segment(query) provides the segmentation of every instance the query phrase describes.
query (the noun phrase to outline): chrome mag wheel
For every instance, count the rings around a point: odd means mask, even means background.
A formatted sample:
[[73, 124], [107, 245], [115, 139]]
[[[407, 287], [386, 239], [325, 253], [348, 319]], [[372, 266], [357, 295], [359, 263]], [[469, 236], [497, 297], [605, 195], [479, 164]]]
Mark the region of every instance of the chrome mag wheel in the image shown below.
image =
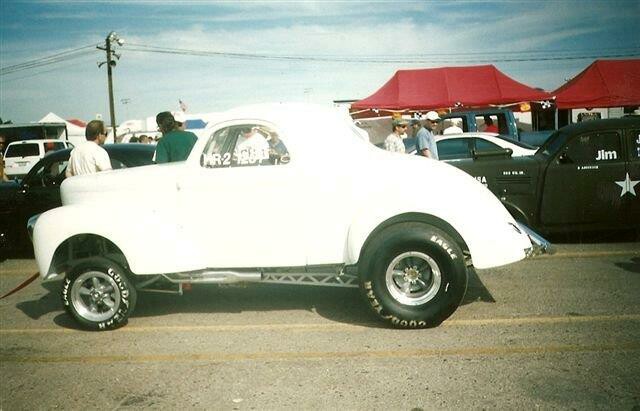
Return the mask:
[[90, 321], [99, 322], [105, 321], [111, 318], [119, 308], [121, 301], [120, 289], [112, 277], [104, 273], [97, 271], [88, 271], [78, 276], [73, 283], [71, 287], [71, 303], [79, 316]]
[[442, 282], [442, 275], [439, 267], [435, 260], [428, 255], [421, 252], [409, 251], [396, 256], [387, 267], [385, 278], [386, 286], [392, 297], [401, 304], [413, 306], [421, 305], [433, 299], [437, 294]]

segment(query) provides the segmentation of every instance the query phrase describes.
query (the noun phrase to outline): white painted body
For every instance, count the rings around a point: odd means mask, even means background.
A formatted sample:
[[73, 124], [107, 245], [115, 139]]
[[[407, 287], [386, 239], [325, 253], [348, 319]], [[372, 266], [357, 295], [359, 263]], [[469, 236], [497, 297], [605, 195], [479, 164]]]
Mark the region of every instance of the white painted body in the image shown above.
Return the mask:
[[423, 158], [386, 152], [362, 140], [344, 118], [329, 109], [306, 105], [259, 105], [232, 110], [221, 117], [225, 119], [209, 126], [210, 135], [222, 127], [250, 122], [266, 123], [276, 127], [291, 156], [290, 163], [274, 166], [203, 168], [200, 163], [202, 153], [209, 139], [200, 137], [186, 162], [141, 167], [68, 178], [61, 187], [63, 206], [42, 214], [35, 225], [33, 240], [36, 259], [43, 278], [55, 272], [51, 264], [55, 250], [64, 240], [77, 234], [92, 233], [108, 238], [123, 252], [132, 272], [141, 275], [221, 268], [263, 268], [331, 264], [356, 264], [364, 243], [373, 230], [386, 220], [404, 213], [428, 214], [446, 221], [459, 233], [468, 246], [475, 266], [483, 269], [524, 259], [526, 250], [532, 246], [527, 235], [517, 232], [512, 226], [515, 222], [496, 197], [480, 183], [466, 173], [444, 163]]

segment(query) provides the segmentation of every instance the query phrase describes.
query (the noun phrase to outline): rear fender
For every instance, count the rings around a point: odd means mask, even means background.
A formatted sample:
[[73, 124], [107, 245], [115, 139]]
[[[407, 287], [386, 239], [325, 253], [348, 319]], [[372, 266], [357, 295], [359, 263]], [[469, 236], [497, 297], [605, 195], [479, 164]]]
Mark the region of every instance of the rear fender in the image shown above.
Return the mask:
[[[40, 272], [43, 277], [54, 274], [57, 269], [52, 264], [56, 252], [64, 252], [60, 246], [67, 240], [74, 237], [88, 234], [103, 238], [114, 244], [122, 253], [133, 273], [140, 274], [154, 274], [158, 273], [187, 271], [204, 268], [202, 256], [198, 249], [179, 229], [179, 224], [168, 214], [159, 216], [157, 211], [145, 216], [145, 213], [133, 213], [129, 210], [121, 211], [111, 211], [99, 205], [71, 205], [54, 209], [41, 214], [35, 224], [33, 235], [34, 251]], [[116, 227], [129, 227], [126, 231]], [[111, 224], [114, 220], [118, 221], [117, 225]], [[66, 224], [58, 224], [62, 220]]]

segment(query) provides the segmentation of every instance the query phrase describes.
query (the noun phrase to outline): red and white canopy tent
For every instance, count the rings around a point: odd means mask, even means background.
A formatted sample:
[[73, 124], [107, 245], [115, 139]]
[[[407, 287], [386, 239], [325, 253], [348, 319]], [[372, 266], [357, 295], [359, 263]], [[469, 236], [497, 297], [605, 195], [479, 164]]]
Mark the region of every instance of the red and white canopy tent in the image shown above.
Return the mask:
[[454, 67], [402, 70], [397, 71], [390, 80], [371, 96], [351, 104], [352, 111], [373, 109], [393, 112], [431, 110], [470, 107], [505, 106], [537, 101], [544, 101], [552, 99], [552, 95], [542, 90], [533, 88], [518, 82], [507, 76], [492, 65]]
[[558, 109], [586, 108], [602, 108], [632, 106], [640, 106], [640, 59], [630, 59], [626, 60], [597, 60], [568, 82], [553, 92], [556, 97], [556, 104]]

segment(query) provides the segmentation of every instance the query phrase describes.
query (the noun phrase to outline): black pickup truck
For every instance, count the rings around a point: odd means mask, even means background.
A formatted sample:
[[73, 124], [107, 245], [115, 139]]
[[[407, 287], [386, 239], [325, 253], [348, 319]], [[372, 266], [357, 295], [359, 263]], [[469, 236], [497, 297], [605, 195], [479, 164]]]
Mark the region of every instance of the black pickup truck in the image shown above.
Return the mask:
[[561, 232], [594, 231], [613, 229], [623, 229], [640, 230], [640, 116], [630, 116], [619, 119], [597, 120], [570, 125], [557, 131], [530, 157], [511, 157], [508, 152], [485, 153], [472, 159], [451, 160], [446, 162], [467, 172], [484, 184], [497, 196], [516, 219], [545, 234]]

